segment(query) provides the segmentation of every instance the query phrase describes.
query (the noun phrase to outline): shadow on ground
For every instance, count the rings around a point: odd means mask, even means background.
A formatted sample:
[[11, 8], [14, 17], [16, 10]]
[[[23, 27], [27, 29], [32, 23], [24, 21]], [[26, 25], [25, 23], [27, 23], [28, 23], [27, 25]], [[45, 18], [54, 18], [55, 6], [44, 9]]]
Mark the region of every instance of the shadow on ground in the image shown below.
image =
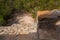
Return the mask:
[[37, 40], [37, 34], [35, 33], [32, 33], [28, 34], [20, 34], [18, 35], [14, 34], [16, 35], [12, 34], [10, 35], [8, 34], [4, 34], [0, 35], [0, 40]]

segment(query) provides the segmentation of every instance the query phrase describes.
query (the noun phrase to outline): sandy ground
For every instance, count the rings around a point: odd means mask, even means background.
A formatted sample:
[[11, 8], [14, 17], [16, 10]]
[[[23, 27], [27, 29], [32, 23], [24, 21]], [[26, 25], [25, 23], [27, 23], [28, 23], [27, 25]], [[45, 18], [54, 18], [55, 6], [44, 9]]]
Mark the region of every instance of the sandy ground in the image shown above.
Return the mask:
[[[21, 12], [21, 13], [17, 13], [13, 15], [14, 17], [13, 18], [8, 20], [9, 21], [9, 25], [11, 26], [8, 26], [0, 27], [0, 39], [3, 40], [37, 40], [37, 26], [35, 21], [34, 23], [34, 20], [31, 15], [26, 13], [27, 12]], [[20, 14], [22, 13], [22, 15]]]

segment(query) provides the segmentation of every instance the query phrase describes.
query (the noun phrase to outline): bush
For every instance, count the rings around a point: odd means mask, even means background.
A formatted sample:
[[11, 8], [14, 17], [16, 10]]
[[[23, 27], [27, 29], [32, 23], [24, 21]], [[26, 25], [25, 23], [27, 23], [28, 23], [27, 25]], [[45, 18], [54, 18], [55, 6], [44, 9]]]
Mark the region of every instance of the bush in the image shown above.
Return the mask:
[[9, 15], [12, 9], [12, 7], [11, 2], [12, 4], [11, 0], [1, 0], [0, 3], [0, 25], [4, 25], [6, 23], [5, 18], [8, 14]]

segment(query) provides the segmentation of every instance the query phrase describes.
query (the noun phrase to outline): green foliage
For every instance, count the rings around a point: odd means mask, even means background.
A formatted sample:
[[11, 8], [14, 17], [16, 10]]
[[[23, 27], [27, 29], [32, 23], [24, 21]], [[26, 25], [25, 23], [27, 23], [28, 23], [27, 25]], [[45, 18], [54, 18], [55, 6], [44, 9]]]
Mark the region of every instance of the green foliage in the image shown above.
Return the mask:
[[35, 17], [36, 17], [36, 12], [39, 10], [49, 10], [56, 9], [60, 9], [60, 0], [0, 0], [0, 25], [5, 23], [6, 22], [5, 19], [8, 15], [10, 15], [13, 9], [17, 9], [15, 10], [19, 11], [23, 10], [28, 12], [32, 12], [32, 16]]
[[[23, 10], [30, 12], [32, 12], [33, 16], [34, 18], [35, 16], [37, 11], [40, 10], [46, 10], [59, 9], [60, 7], [59, 3], [60, 5], [60, 0], [15, 0], [15, 4], [16, 2], [15, 7], [16, 9]], [[17, 1], [18, 1], [18, 2], [17, 3]], [[36, 8], [36, 9], [35, 10], [35, 8]]]
[[8, 13], [8, 16], [12, 9], [11, 6], [12, 8], [11, 1], [12, 0], [4, 0], [0, 1], [0, 25], [3, 25], [5, 22], [4, 16], [5, 18], [7, 15]]

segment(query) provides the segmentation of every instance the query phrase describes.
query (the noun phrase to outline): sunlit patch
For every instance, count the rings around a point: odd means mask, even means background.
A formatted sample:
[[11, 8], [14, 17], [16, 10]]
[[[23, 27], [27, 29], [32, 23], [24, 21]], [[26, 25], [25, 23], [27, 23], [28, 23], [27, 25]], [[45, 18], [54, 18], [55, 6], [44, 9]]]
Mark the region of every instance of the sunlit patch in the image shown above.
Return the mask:
[[57, 20], [56, 25], [60, 25], [60, 21], [58, 21]]

